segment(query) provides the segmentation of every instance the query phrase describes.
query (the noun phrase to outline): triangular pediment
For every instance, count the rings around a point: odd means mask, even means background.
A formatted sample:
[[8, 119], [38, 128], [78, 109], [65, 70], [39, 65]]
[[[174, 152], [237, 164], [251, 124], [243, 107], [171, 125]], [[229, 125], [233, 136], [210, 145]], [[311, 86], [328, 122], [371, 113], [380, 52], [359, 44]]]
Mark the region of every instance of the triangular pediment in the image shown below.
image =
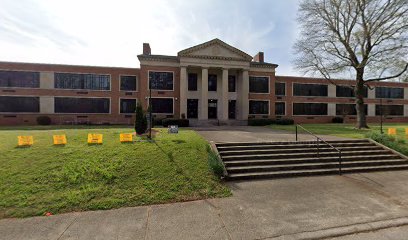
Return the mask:
[[217, 59], [226, 60], [247, 61], [251, 61], [252, 57], [244, 52], [218, 39], [214, 39], [212, 40], [192, 47], [181, 51], [178, 54], [179, 57], [191, 57], [196, 58]]

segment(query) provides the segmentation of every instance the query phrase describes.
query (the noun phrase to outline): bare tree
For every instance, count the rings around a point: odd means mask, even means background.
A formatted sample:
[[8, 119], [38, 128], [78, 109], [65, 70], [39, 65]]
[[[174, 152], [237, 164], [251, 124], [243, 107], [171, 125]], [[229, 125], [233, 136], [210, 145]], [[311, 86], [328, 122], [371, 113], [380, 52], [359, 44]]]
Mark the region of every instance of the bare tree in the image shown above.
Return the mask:
[[364, 108], [364, 86], [371, 82], [399, 78], [403, 80], [407, 79], [408, 59], [408, 0], [303, 0], [300, 5], [298, 18], [301, 28], [301, 36], [293, 47], [298, 55], [295, 61], [295, 66], [306, 74], [317, 73], [330, 81], [334, 77], [349, 75], [356, 80], [353, 87], [356, 98], [357, 121], [356, 128], [368, 128]]

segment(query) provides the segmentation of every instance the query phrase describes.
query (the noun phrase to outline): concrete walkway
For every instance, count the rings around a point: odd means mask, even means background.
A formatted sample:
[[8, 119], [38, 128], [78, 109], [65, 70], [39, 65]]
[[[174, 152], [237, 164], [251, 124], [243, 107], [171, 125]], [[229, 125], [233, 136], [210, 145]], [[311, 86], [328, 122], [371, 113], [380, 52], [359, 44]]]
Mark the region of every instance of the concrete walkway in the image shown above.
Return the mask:
[[[254, 142], [287, 141], [295, 141], [295, 134], [291, 132], [278, 130], [274, 130], [268, 127], [244, 126], [216, 126], [214, 127], [192, 128], [196, 131], [206, 139], [209, 141], [218, 142]], [[298, 140], [301, 141], [307, 141], [316, 140], [316, 138], [309, 134], [306, 134], [299, 131]], [[347, 139], [338, 137], [326, 135], [316, 135], [326, 141], [333, 140], [342, 140]]]
[[[331, 237], [363, 231], [367, 232], [380, 228], [395, 227], [408, 225], [408, 172], [397, 171], [395, 172], [383, 172], [337, 176], [327, 176], [257, 181], [229, 183], [233, 191], [233, 197], [171, 204], [118, 209], [114, 210], [63, 214], [49, 217], [38, 217], [22, 219], [0, 219], [0, 239], [42, 239], [185, 239], [295, 239]], [[380, 235], [374, 238], [381, 239]]]

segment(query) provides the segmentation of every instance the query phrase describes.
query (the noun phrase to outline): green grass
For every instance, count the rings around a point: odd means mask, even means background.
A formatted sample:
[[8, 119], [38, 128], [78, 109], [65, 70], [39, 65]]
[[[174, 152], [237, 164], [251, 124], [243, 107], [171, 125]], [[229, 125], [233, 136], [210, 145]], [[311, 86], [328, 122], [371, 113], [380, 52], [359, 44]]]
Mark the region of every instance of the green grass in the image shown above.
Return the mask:
[[[106, 127], [95, 127], [48, 126], [44, 127], [28, 127], [0, 128], [0, 218], [42, 215], [46, 212], [59, 213], [75, 211], [116, 208], [126, 206], [133, 206], [229, 196], [231, 191], [216, 178], [209, 167], [207, 145], [206, 141], [193, 131], [187, 130], [181, 130], [179, 134], [167, 134], [163, 128], [157, 136], [155, 143], [143, 142], [138, 142], [131, 144], [120, 144], [119, 139], [119, 133], [131, 133], [134, 129], [114, 126]], [[34, 146], [25, 148], [16, 148], [18, 135], [34, 135]], [[88, 133], [104, 133], [104, 143], [100, 145], [88, 145], [86, 141]], [[67, 134], [68, 145], [60, 147], [52, 145], [52, 134]]]

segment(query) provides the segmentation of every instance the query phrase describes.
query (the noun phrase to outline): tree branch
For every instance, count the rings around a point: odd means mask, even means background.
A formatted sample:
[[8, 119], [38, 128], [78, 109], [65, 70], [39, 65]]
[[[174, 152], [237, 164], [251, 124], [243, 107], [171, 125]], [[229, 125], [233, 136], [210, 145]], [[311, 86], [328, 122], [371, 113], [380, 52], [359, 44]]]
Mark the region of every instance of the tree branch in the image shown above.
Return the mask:
[[365, 82], [380, 81], [381, 81], [389, 79], [396, 78], [400, 76], [406, 71], [407, 71], [408, 67], [408, 62], [405, 66], [405, 68], [399, 73], [395, 75], [386, 77], [379, 78], [375, 78], [366, 80], [363, 81]]

